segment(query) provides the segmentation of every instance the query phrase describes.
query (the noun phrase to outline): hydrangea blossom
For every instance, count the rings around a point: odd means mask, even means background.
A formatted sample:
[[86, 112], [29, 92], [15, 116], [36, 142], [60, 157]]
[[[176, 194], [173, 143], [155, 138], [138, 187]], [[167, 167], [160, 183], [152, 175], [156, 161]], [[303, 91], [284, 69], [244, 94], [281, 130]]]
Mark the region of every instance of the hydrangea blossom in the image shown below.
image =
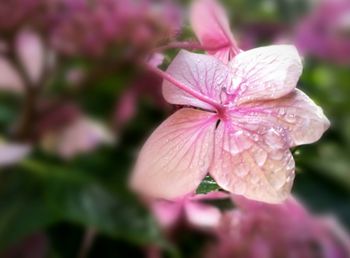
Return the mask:
[[218, 200], [223, 199], [228, 197], [227, 193], [219, 192], [212, 192], [207, 194], [189, 195], [180, 198], [174, 201], [158, 200], [154, 200], [151, 204], [151, 209], [157, 220], [162, 227], [166, 229], [172, 229], [183, 217], [190, 225], [202, 228], [214, 228], [219, 226], [220, 221], [221, 217], [221, 213], [219, 209], [214, 206], [205, 203], [204, 201], [213, 200]]
[[209, 258], [219, 257], [224, 258], [232, 257], [269, 258], [281, 257], [290, 258], [295, 257], [312, 258], [316, 257], [333, 258], [345, 258], [350, 256], [350, 239], [348, 234], [342, 230], [336, 220], [332, 217], [318, 217], [311, 214], [295, 199], [291, 197], [284, 203], [280, 205], [274, 205], [250, 201], [244, 198], [233, 197], [238, 208], [224, 215], [218, 230], [218, 241], [208, 247], [205, 251], [204, 257]]
[[29, 154], [31, 150], [30, 146], [25, 144], [11, 143], [0, 142], [0, 167], [3, 167], [15, 164], [23, 159]]
[[154, 69], [166, 80], [163, 85], [163, 94], [168, 103], [185, 106], [158, 127], [148, 140], [141, 151], [131, 181], [134, 189], [148, 195], [169, 199], [176, 198], [194, 191], [204, 177], [209, 173], [224, 190], [256, 200], [273, 203], [280, 202], [288, 197], [293, 183], [295, 164], [289, 149], [298, 145], [311, 143], [317, 141], [329, 126], [329, 122], [319, 107], [301, 91], [295, 88], [302, 71], [301, 59], [295, 47], [288, 45], [277, 45], [253, 49], [245, 52], [238, 51], [236, 56], [229, 55], [228, 59], [219, 59], [213, 56], [180, 51], [169, 67], [167, 73]]
[[350, 29], [350, 2], [346, 0], [323, 0], [318, 2], [313, 11], [302, 20], [296, 32], [296, 36], [295, 40], [297, 46], [303, 53], [339, 63], [342, 64], [349, 64], [350, 54], [350, 39], [349, 35]]

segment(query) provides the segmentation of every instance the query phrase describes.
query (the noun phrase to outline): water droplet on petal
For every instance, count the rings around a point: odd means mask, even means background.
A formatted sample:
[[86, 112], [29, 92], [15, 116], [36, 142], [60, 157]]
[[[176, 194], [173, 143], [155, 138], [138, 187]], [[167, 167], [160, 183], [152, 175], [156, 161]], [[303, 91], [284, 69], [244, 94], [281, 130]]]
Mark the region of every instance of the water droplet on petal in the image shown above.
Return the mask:
[[285, 116], [285, 120], [289, 123], [295, 123], [296, 121], [296, 116], [294, 114], [290, 113]]
[[274, 128], [271, 128], [266, 132], [265, 137], [265, 143], [270, 147], [273, 149], [279, 149], [283, 147], [284, 145], [284, 144], [283, 140], [281, 136]]
[[284, 108], [280, 108], [278, 112], [279, 117], [280, 116], [284, 116], [286, 113], [286, 112]]
[[257, 149], [254, 154], [254, 158], [256, 162], [258, 165], [258, 166], [262, 167], [265, 163], [267, 158], [267, 154], [264, 150], [260, 149]]

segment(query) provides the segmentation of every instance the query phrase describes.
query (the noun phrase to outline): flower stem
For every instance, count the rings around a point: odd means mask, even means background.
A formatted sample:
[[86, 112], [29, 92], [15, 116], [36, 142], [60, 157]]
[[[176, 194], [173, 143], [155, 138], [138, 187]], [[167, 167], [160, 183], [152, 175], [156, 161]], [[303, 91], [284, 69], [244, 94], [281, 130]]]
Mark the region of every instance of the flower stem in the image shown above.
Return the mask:
[[163, 71], [158, 68], [148, 64], [145, 64], [148, 70], [153, 72], [161, 77], [171, 83], [176, 87], [192, 96], [201, 101], [208, 104], [217, 110], [221, 110], [222, 109], [222, 105], [221, 104], [206, 96], [198, 92], [182, 83], [178, 81], [173, 77], [169, 74]]
[[213, 51], [219, 50], [223, 48], [231, 46], [230, 45], [230, 43], [226, 43], [216, 46], [210, 46], [212, 47], [202, 45], [198, 42], [190, 41], [185, 41], [181, 42], [177, 41], [175, 41], [166, 45], [158, 47], [159, 48], [154, 49], [154, 52], [161, 52], [168, 49], [180, 48], [181, 49], [194, 50]]

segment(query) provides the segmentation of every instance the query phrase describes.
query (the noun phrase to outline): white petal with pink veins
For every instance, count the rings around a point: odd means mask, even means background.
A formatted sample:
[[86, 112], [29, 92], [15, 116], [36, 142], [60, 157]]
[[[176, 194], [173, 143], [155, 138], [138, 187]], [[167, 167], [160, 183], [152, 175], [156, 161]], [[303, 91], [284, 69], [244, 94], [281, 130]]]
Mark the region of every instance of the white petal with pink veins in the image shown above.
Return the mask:
[[178, 111], [162, 123], [153, 133], [142, 148], [133, 174], [131, 180], [131, 185], [136, 191], [149, 196], [170, 199], [182, 196], [194, 191], [198, 186], [207, 173], [213, 155], [214, 133], [216, 120], [215, 114], [208, 112], [192, 109], [185, 108]]
[[221, 215], [219, 209], [211, 205], [198, 202], [187, 202], [185, 206], [185, 210], [186, 216], [189, 222], [193, 225], [201, 227], [214, 227], [218, 226], [220, 221]]
[[[229, 68], [216, 58], [214, 57], [201, 54], [196, 54], [183, 50], [175, 57], [175, 58], [167, 70], [168, 75], [169, 74], [179, 82], [200, 94], [210, 99], [219, 103], [221, 102], [223, 95], [223, 89], [230, 87], [232, 82], [232, 77]], [[169, 103], [181, 105], [188, 105], [201, 108], [213, 110], [212, 106], [190, 95], [167, 81], [164, 81], [163, 86], [163, 94], [165, 98]]]
[[17, 51], [18, 56], [31, 82], [36, 83], [38, 82], [43, 71], [44, 63], [44, 48], [43, 43], [38, 34], [37, 33], [27, 30], [19, 33], [16, 43]]
[[267, 101], [262, 101], [249, 103], [240, 107], [247, 117], [251, 116], [254, 117], [258, 116], [265, 121], [278, 126], [282, 126], [287, 131], [290, 138], [290, 147], [299, 145], [312, 143], [318, 140], [331, 124], [324, 114], [321, 108], [314, 103], [309, 97], [297, 88], [296, 90], [284, 97], [279, 99]]
[[253, 49], [239, 54], [230, 62], [231, 71], [234, 77], [234, 80], [232, 86], [229, 91], [234, 97], [236, 104], [259, 100], [276, 99], [288, 94], [295, 88], [298, 80], [302, 72], [302, 64], [301, 59], [295, 47], [290, 45], [277, 45], [273, 46], [263, 47]]
[[289, 195], [294, 177], [294, 160], [288, 148], [286, 134], [282, 128], [275, 128], [268, 124], [257, 120], [256, 124], [252, 123], [245, 123], [239, 120], [240, 116], [236, 117], [232, 116], [232, 122], [227, 121], [220, 123], [216, 131], [214, 156], [213, 163], [210, 169], [210, 174], [222, 188], [230, 192], [255, 200], [273, 203], [277, 203], [283, 201]]
[[197, 37], [201, 43], [205, 48], [214, 49], [207, 52], [211, 55], [214, 55], [221, 60], [226, 63], [235, 55], [235, 51], [232, 48], [234, 41], [233, 36], [230, 29], [228, 17], [222, 7], [214, 0], [196, 0], [193, 4], [191, 10], [191, 24], [194, 31]]

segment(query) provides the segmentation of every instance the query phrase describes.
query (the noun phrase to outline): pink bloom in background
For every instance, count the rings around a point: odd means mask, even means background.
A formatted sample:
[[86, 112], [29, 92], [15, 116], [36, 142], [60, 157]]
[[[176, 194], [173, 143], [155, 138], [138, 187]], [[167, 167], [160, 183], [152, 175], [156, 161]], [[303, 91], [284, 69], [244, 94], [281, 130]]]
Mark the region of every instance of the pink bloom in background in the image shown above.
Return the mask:
[[322, 218], [313, 216], [306, 211], [294, 198], [289, 198], [285, 203], [278, 205], [254, 202], [240, 197], [233, 197], [238, 208], [224, 215], [221, 225], [218, 229], [218, 241], [210, 246], [205, 253], [205, 258], [212, 258], [216, 257], [225, 258], [275, 258], [279, 257], [290, 258], [298, 257], [303, 258], [314, 258], [318, 257], [331, 258], [346, 258], [350, 256], [350, 238], [340, 227], [335, 220], [329, 217]]
[[40, 81], [42, 74], [44, 70], [44, 65], [46, 65], [45, 60], [45, 48], [43, 43], [40, 37], [36, 32], [29, 30], [24, 30], [17, 34], [16, 49], [18, 57], [22, 65], [31, 84], [36, 84]]
[[300, 23], [296, 33], [296, 45], [303, 53], [333, 61], [343, 64], [349, 64], [350, 56], [350, 2], [347, 0], [320, 0], [310, 14], [304, 18], [304, 20]]
[[163, 228], [168, 229], [172, 229], [178, 223], [183, 219], [192, 226], [195, 226], [201, 228], [214, 228], [218, 226], [221, 218], [221, 213], [219, 209], [211, 205], [204, 203], [204, 201], [209, 200], [216, 200], [223, 199], [228, 197], [228, 195], [222, 192], [213, 192], [206, 194], [202, 194], [189, 196], [185, 196], [173, 201], [159, 200], [154, 200], [151, 204], [151, 208], [157, 220]]
[[28, 78], [29, 86], [33, 85], [38, 86], [37, 84], [39, 83], [44, 70], [44, 66], [47, 60], [47, 56], [45, 56], [45, 48], [43, 43], [39, 35], [35, 32], [31, 30], [28, 29], [19, 31], [16, 36], [15, 45], [15, 53], [19, 60], [19, 64], [23, 69], [23, 74], [20, 73], [18, 69], [14, 65], [6, 56], [6, 50], [4, 55], [0, 57], [0, 69], [1, 73], [0, 82], [0, 89], [6, 91], [18, 93], [23, 93], [24, 89], [24, 77]]
[[18, 162], [26, 157], [30, 152], [31, 148], [29, 145], [13, 143], [8, 143], [0, 142], [0, 167], [2, 167], [12, 165]]
[[130, 0], [126, 1], [122, 0], [106, 0], [94, 1], [82, 0], [78, 1], [54, 0], [51, 5], [51, 12], [48, 13], [49, 29], [51, 37], [51, 41], [55, 48], [66, 54], [86, 54], [90, 56], [100, 56], [113, 46], [126, 47], [121, 53], [125, 55], [130, 54], [137, 54], [145, 50], [149, 50], [161, 41], [166, 41], [177, 35], [181, 27], [181, 12], [178, 6], [168, 0], [159, 1], [149, 0]]
[[186, 106], [174, 114], [155, 130], [142, 149], [132, 179], [132, 185], [136, 190], [145, 194], [168, 199], [175, 198], [193, 192], [208, 172], [223, 189], [253, 199], [272, 203], [284, 200], [289, 194], [294, 179], [294, 160], [288, 148], [317, 141], [329, 126], [329, 122], [317, 105], [303, 93], [295, 88], [302, 70], [301, 60], [295, 48], [287, 45], [258, 48], [240, 53], [226, 65], [214, 57], [181, 51], [163, 75], [168, 80], [163, 85], [163, 95], [169, 103]]
[[47, 151], [58, 155], [65, 159], [71, 159], [80, 154], [92, 152], [101, 145], [114, 143], [115, 138], [111, 131], [103, 124], [85, 115], [75, 103], [59, 103], [58, 105], [51, 102], [46, 103], [41, 103], [38, 115], [39, 118], [35, 127], [36, 137], [39, 141], [42, 147]]
[[41, 8], [43, 7], [44, 1], [42, 0], [0, 0], [0, 30], [4, 33], [13, 33], [16, 28], [20, 27], [23, 23], [27, 24], [33, 22], [41, 13]]
[[[150, 72], [145, 72], [144, 74], [140, 74], [136, 79], [122, 94], [116, 105], [115, 110], [114, 118], [116, 126], [120, 129], [126, 125], [130, 120], [136, 116], [137, 112], [137, 101], [141, 99], [141, 97], [148, 97], [154, 104], [163, 109], [167, 109], [168, 105], [161, 96], [161, 92], [160, 87], [162, 83], [162, 79], [158, 76]], [[157, 53], [151, 56], [147, 62], [150, 66], [157, 67], [162, 64], [164, 59], [164, 55]]]
[[61, 129], [46, 132], [41, 140], [43, 147], [48, 151], [54, 152], [66, 159], [70, 159], [78, 155], [78, 154], [91, 152], [101, 145], [104, 144], [111, 144], [114, 142], [114, 138], [111, 132], [105, 127], [101, 124], [87, 117], [81, 116], [74, 120], [69, 124]]
[[198, 39], [205, 49], [208, 49], [208, 53], [215, 56], [221, 60], [226, 63], [232, 58], [240, 51], [238, 48], [230, 29], [229, 21], [227, 17], [223, 8], [214, 0], [195, 0], [192, 7], [191, 12], [191, 24], [194, 31]]

